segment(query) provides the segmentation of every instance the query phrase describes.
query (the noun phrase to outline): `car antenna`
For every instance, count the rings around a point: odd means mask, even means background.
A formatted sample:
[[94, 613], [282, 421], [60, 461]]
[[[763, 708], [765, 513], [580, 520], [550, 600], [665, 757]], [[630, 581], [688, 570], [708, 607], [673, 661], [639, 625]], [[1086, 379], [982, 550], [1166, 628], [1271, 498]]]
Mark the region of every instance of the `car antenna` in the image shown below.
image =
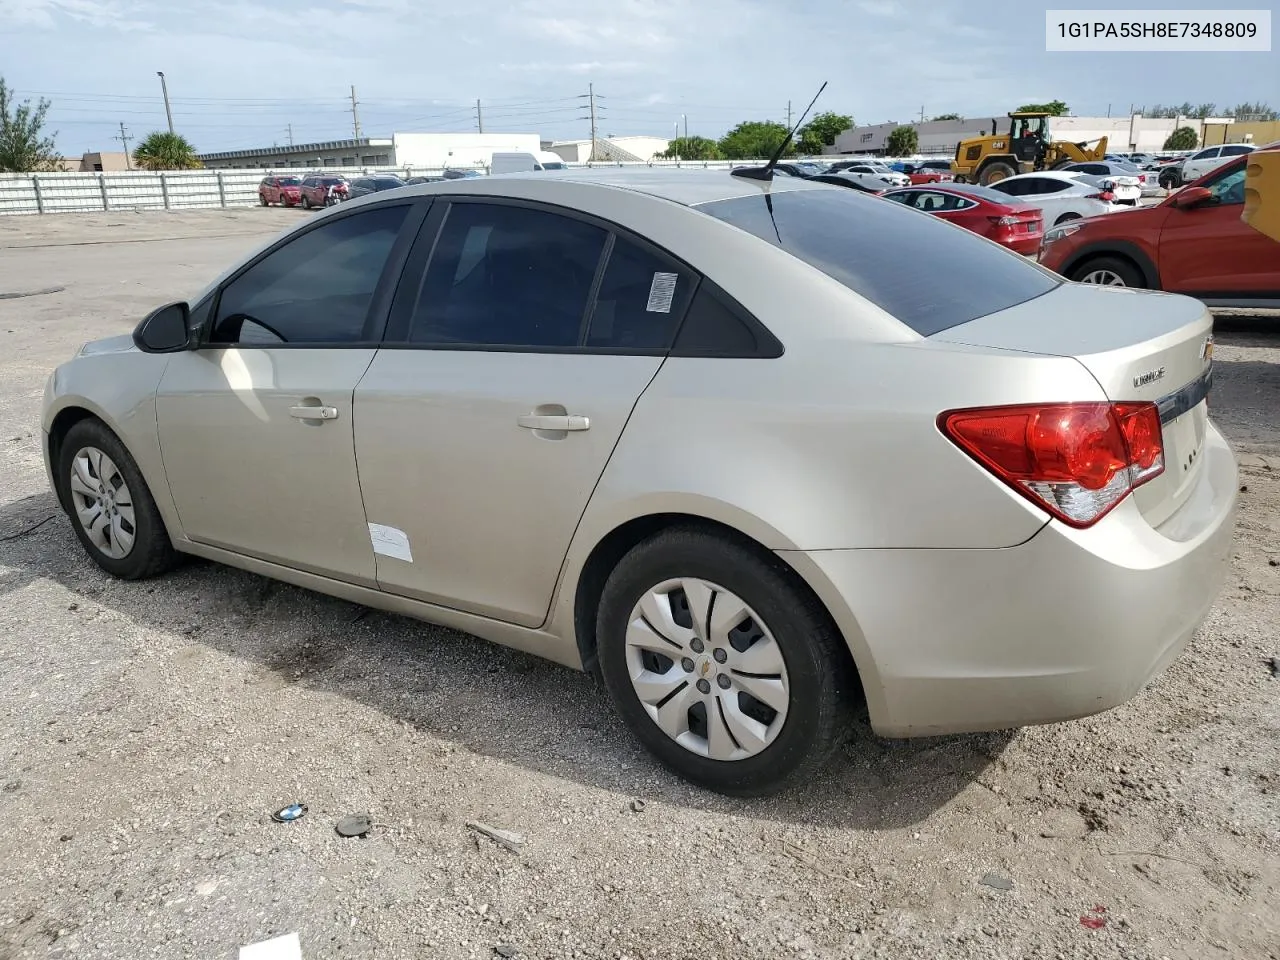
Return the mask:
[[783, 139], [767, 163], [764, 167], [752, 167], [742, 168], [731, 171], [732, 175], [742, 177], [767, 181], [772, 180], [774, 175], [773, 171], [795, 134], [828, 84], [824, 81], [814, 98], [802, 113], [796, 123]]

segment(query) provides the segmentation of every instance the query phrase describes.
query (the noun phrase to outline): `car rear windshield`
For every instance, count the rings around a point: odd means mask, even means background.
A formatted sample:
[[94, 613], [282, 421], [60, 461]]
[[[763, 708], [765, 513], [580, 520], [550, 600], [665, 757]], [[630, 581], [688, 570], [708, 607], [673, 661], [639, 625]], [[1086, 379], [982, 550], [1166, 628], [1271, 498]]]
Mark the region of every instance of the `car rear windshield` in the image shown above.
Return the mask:
[[1018, 256], [959, 227], [897, 204], [849, 190], [813, 189], [747, 196], [701, 204], [696, 208], [778, 247], [816, 268], [888, 312], [924, 337], [1044, 295], [1062, 282]]
[[300, 179], [296, 177], [283, 177], [278, 179], [278, 184], [282, 186], [295, 186], [301, 183]]

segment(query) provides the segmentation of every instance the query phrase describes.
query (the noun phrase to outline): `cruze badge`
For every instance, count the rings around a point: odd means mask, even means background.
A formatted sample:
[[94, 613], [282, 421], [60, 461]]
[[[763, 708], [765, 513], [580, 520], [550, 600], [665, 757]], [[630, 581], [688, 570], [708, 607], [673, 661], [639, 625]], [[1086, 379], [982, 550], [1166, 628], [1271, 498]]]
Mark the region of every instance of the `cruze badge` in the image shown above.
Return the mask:
[[1133, 378], [1133, 387], [1138, 388], [1146, 386], [1161, 379], [1165, 376], [1165, 368], [1162, 367], [1155, 370], [1147, 372]]

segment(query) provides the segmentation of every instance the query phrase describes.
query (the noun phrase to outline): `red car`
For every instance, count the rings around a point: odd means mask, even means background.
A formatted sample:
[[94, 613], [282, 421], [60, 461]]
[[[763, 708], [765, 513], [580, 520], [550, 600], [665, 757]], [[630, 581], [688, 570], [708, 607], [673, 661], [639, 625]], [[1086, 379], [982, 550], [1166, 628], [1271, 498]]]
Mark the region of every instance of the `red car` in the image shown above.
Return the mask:
[[1043, 235], [1043, 216], [1040, 208], [1017, 201], [1008, 195], [979, 185], [949, 183], [940, 185], [916, 186], [884, 192], [883, 198], [909, 206], [959, 225], [1023, 255], [1034, 255], [1039, 249]]
[[[1195, 296], [1211, 305], [1238, 306], [1267, 306], [1280, 304], [1280, 244], [1242, 222], [1247, 154], [1218, 168], [1154, 206], [1074, 222], [1051, 228], [1045, 235], [1040, 260], [1043, 265], [1074, 281], [1168, 291]], [[1280, 149], [1280, 142], [1259, 149]]]
[[327, 206], [330, 186], [339, 201], [348, 199], [348, 180], [342, 175], [311, 175], [304, 178], [301, 183], [301, 201], [304, 208], [319, 207]]
[[951, 182], [955, 179], [950, 169], [950, 160], [940, 161], [925, 161], [917, 165], [913, 164], [904, 165], [903, 172], [907, 174], [912, 185], [916, 185], [930, 183]]
[[261, 182], [259, 188], [259, 198], [262, 206], [268, 206], [275, 202], [287, 207], [298, 205], [301, 201], [301, 179], [296, 176], [266, 176]]

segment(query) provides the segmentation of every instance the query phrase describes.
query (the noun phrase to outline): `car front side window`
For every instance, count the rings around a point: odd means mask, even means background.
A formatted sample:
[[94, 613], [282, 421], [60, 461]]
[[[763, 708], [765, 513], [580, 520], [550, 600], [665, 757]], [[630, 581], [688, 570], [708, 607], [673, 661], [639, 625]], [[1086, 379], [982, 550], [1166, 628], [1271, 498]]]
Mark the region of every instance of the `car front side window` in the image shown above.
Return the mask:
[[1237, 204], [1243, 204], [1246, 173], [1246, 166], [1241, 166], [1207, 185], [1214, 205]]
[[268, 346], [297, 343], [352, 343], [364, 340], [364, 328], [371, 300], [409, 207], [405, 205], [385, 205], [330, 220], [285, 243], [230, 281], [221, 291], [209, 343], [220, 345]]

